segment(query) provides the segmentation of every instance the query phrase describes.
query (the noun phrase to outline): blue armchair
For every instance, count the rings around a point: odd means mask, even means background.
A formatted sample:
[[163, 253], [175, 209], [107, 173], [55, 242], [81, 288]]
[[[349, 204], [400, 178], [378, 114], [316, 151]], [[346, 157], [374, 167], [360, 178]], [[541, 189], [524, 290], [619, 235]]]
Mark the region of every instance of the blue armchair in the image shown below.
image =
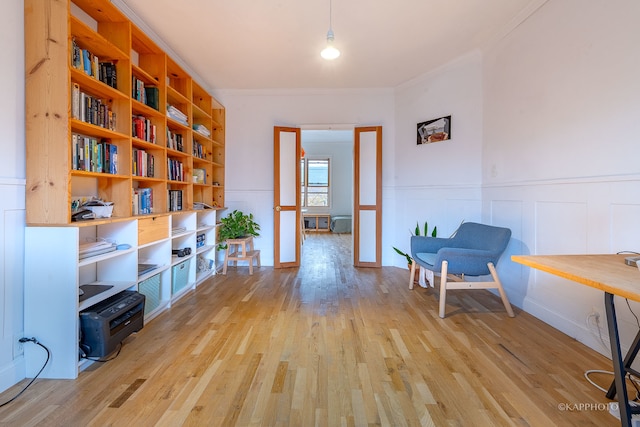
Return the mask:
[[[510, 229], [469, 222], [462, 224], [453, 236], [449, 238], [439, 238], [423, 236], [411, 236], [411, 254], [414, 261], [411, 266], [410, 289], [412, 289], [417, 265], [440, 275], [440, 290], [439, 313], [440, 318], [445, 318], [445, 302], [447, 289], [497, 289], [507, 312], [510, 317], [514, 317], [513, 311], [496, 271], [495, 266], [506, 248], [511, 236]], [[465, 281], [463, 276], [485, 276], [490, 274], [493, 281]]]

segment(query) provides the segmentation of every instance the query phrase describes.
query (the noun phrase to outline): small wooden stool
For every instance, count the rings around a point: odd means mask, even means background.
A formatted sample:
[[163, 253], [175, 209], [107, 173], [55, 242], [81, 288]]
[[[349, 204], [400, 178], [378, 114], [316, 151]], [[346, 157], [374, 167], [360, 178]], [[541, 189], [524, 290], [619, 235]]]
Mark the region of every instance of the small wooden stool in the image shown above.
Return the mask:
[[249, 263], [249, 274], [253, 275], [253, 264], [254, 258], [257, 262], [255, 266], [260, 267], [260, 250], [254, 250], [253, 243], [253, 236], [236, 239], [227, 239], [226, 243], [227, 247], [225, 251], [225, 257], [222, 274], [226, 276], [227, 267], [229, 261], [232, 261], [234, 266], [237, 266], [237, 261], [242, 261], [247, 260]]

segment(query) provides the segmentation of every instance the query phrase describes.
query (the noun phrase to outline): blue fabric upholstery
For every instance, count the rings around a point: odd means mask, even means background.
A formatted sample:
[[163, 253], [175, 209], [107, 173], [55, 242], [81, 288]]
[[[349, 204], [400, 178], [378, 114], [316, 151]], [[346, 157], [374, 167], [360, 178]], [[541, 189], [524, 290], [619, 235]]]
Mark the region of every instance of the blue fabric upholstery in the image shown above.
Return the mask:
[[470, 276], [481, 276], [491, 274], [487, 264], [492, 262], [495, 266], [506, 248], [511, 236], [511, 231], [507, 228], [499, 227], [469, 222], [461, 224], [455, 235], [450, 238], [437, 238], [425, 236], [411, 236], [411, 251], [412, 257], [418, 265], [434, 272], [441, 272], [442, 261], [448, 261], [448, 274], [462, 274]]

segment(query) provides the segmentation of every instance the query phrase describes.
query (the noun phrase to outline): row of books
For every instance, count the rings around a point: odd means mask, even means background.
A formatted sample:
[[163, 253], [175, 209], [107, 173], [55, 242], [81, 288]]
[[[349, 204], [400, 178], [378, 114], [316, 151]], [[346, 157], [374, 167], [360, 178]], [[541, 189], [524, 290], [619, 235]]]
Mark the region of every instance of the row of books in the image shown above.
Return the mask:
[[155, 177], [155, 159], [152, 154], [148, 153], [144, 150], [140, 149], [134, 147], [132, 153], [132, 175], [136, 176], [147, 177]]
[[193, 142], [193, 156], [202, 159], [206, 159], [206, 152], [205, 147], [194, 139]]
[[169, 211], [183, 211], [182, 190], [168, 190], [169, 206]]
[[72, 118], [88, 123], [93, 124], [111, 130], [116, 130], [116, 113], [111, 110], [110, 106], [101, 99], [88, 94], [82, 91], [77, 83], [72, 84], [71, 108]]
[[168, 127], [167, 130], [167, 147], [174, 150], [184, 152], [183, 140], [183, 136], [180, 134], [172, 132]]
[[132, 136], [139, 139], [156, 144], [157, 133], [157, 127], [147, 118], [143, 116], [139, 115], [133, 115], [132, 118]]
[[170, 105], [168, 105], [167, 110], [167, 116], [172, 119], [184, 125], [184, 126], [188, 126], [188, 119], [187, 115], [174, 106]]
[[184, 172], [183, 163], [177, 160], [167, 158], [168, 164], [167, 174], [169, 180], [178, 181], [184, 181]]
[[145, 104], [154, 109], [159, 110], [159, 90], [157, 86], [153, 86], [147, 85], [141, 80], [134, 76], [132, 78], [132, 97], [138, 101]]
[[153, 213], [153, 190], [150, 188], [133, 188], [132, 207], [132, 215], [140, 215]]
[[75, 37], [72, 41], [72, 56], [71, 61], [72, 67], [83, 71], [88, 75], [93, 77], [113, 88], [117, 88], [117, 74], [115, 62], [107, 61], [100, 61], [99, 58], [87, 49], [82, 49], [76, 42]]
[[72, 166], [74, 170], [88, 171], [101, 173], [118, 174], [118, 147], [110, 143], [106, 140], [99, 141], [95, 138], [79, 134], [72, 133]]
[[210, 131], [207, 127], [202, 124], [194, 124], [193, 126], [193, 130], [207, 137], [209, 137], [211, 136], [211, 132]]

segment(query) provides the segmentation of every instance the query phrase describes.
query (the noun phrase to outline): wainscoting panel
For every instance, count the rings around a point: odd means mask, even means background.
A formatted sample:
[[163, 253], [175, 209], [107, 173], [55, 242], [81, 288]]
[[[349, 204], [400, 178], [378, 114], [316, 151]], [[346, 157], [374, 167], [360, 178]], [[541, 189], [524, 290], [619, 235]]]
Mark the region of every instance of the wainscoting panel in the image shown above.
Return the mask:
[[4, 390], [25, 377], [24, 358], [20, 353], [14, 352], [14, 337], [23, 331], [24, 253], [24, 240], [25, 218], [24, 195], [25, 189], [24, 182], [12, 183], [4, 183], [0, 181], [0, 243], [0, 316], [0, 391]]

